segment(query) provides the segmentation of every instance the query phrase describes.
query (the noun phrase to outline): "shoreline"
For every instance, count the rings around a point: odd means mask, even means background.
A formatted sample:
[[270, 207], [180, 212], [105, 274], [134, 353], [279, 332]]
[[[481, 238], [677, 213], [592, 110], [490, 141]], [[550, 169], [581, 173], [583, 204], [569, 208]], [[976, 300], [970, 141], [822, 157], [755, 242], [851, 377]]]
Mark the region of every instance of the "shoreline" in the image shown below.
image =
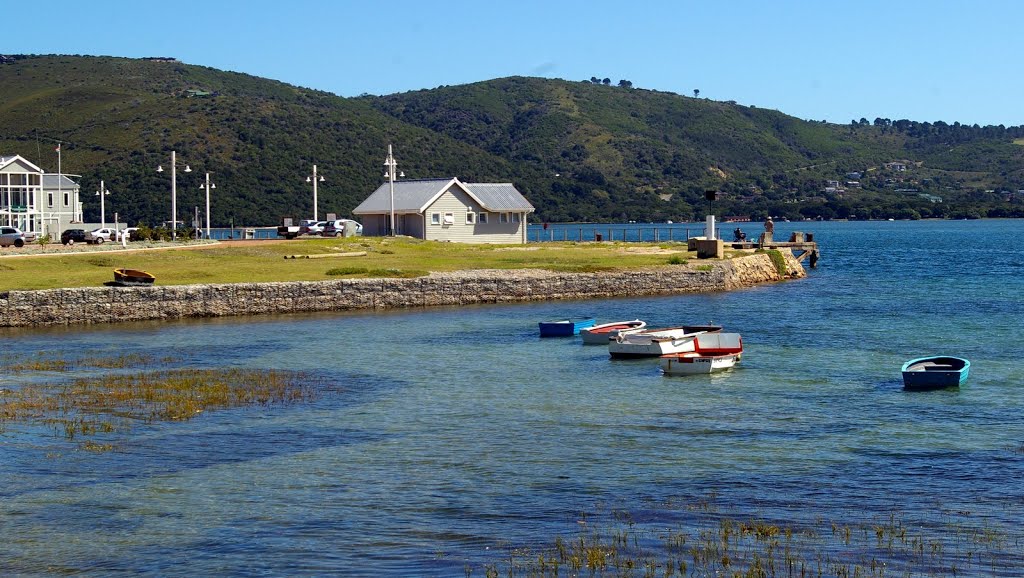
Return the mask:
[[758, 253], [726, 260], [702, 262], [696, 266], [670, 266], [624, 271], [592, 273], [562, 273], [540, 270], [469, 270], [441, 273], [415, 278], [381, 278], [340, 280], [129, 287], [96, 287], [0, 292], [0, 327], [8, 328], [94, 324], [169, 319], [198, 318], [355, 310], [379, 310], [441, 306], [557, 300], [579, 300], [629, 296], [658, 295], [724, 291], [807, 276], [806, 272], [789, 250], [781, 250], [786, 271], [781, 274], [768, 253]]

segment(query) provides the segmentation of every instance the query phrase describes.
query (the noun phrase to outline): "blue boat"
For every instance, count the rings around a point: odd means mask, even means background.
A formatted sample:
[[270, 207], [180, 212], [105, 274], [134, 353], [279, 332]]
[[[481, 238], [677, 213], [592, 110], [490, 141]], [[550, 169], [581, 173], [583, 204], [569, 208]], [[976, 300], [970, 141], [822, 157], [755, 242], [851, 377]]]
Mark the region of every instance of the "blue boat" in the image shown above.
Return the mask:
[[936, 356], [914, 359], [906, 362], [902, 368], [904, 388], [908, 390], [926, 390], [960, 386], [967, 380], [971, 363], [965, 359], [947, 356]]
[[596, 319], [591, 318], [585, 319], [569, 319], [539, 322], [540, 337], [566, 337], [576, 335], [583, 329], [596, 325]]

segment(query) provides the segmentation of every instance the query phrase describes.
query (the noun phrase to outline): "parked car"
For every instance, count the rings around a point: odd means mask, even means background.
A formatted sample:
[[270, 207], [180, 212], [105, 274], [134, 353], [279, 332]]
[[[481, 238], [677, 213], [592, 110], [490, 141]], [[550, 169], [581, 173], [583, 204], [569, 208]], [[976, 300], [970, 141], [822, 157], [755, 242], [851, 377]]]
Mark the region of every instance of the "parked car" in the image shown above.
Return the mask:
[[123, 236], [127, 235], [127, 240], [132, 241], [137, 240], [134, 234], [138, 229], [138, 227], [127, 227], [126, 229], [120, 230], [116, 232], [116, 241], [120, 242]]
[[321, 235], [326, 224], [326, 221], [303, 221], [303, 223], [300, 227], [300, 234], [313, 235]]
[[28, 240], [26, 239], [26, 235], [19, 229], [15, 227], [0, 227], [0, 246], [8, 246], [23, 247]]
[[87, 233], [86, 238], [86, 242], [90, 244], [101, 244], [106, 241], [110, 241], [115, 238], [116, 232], [113, 228], [105, 227], [101, 227]]
[[60, 239], [62, 244], [67, 245], [72, 245], [77, 242], [86, 242], [87, 232], [83, 229], [68, 229], [63, 231]]
[[325, 237], [334, 237], [344, 234], [344, 230], [346, 223], [355, 228], [355, 235], [362, 235], [362, 225], [354, 220], [346, 219], [340, 219], [333, 221], [328, 221], [323, 229], [322, 235]]

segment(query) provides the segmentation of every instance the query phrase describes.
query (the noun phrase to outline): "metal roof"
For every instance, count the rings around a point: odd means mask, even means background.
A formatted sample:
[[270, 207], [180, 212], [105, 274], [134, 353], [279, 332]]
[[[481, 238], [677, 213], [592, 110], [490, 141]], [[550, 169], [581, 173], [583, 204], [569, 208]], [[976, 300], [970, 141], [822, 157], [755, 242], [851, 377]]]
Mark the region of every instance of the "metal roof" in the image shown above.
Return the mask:
[[68, 175], [62, 174], [44, 174], [42, 178], [42, 188], [45, 190], [58, 190], [58, 178], [60, 185], [60, 189], [65, 190], [71, 190], [79, 187], [79, 184], [69, 178]]
[[[511, 210], [531, 212], [535, 209], [515, 188], [511, 183], [486, 183], [468, 184], [462, 183], [456, 178], [442, 179], [400, 180], [394, 181], [394, 203], [393, 208], [396, 213], [420, 213], [436, 196], [449, 189], [450, 185], [457, 184], [462, 187], [488, 211], [507, 211]], [[390, 183], [384, 182], [369, 197], [353, 210], [353, 214], [365, 214], [386, 213], [392, 210]]]
[[466, 183], [465, 185], [486, 209], [494, 211], [524, 211], [531, 212], [535, 209], [519, 191], [510, 183]]

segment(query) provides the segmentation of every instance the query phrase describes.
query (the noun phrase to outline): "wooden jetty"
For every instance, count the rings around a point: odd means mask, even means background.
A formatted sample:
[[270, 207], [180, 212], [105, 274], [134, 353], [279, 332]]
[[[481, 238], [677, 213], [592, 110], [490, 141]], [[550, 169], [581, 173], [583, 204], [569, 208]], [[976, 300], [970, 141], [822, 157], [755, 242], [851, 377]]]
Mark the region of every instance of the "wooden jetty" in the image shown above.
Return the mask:
[[788, 241], [774, 241], [770, 235], [762, 234], [757, 242], [743, 241], [728, 243], [733, 249], [774, 249], [787, 248], [791, 250], [799, 262], [808, 259], [809, 266], [815, 269], [819, 256], [818, 246], [813, 237], [813, 233], [793, 232]]

